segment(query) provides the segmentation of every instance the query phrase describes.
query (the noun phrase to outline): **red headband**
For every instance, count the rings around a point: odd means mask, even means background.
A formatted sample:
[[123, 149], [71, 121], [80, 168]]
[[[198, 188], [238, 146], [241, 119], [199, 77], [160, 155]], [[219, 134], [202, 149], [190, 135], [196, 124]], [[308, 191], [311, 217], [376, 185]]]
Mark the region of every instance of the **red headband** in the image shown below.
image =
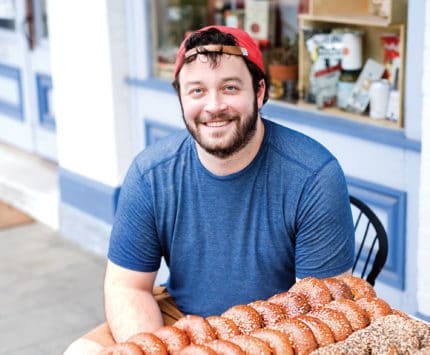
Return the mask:
[[[265, 73], [262, 56], [262, 54], [258, 46], [256, 41], [251, 38], [248, 33], [241, 29], [232, 27], [222, 26], [208, 26], [190, 34], [183, 40], [177, 53], [174, 77], [176, 78], [179, 72], [182, 67], [185, 55], [186, 54], [185, 43], [189, 36], [197, 32], [202, 32], [213, 28], [225, 33], [233, 35], [235, 38], [237, 43], [237, 47], [231, 46], [218, 46], [214, 52], [219, 52], [236, 55], [241, 55], [248, 58], [252, 62], [257, 65], [262, 72]], [[192, 55], [198, 52], [198, 50], [190, 49], [195, 51], [186, 55]], [[213, 46], [212, 45], [200, 46], [203, 47]], [[234, 50], [235, 47], [238, 50]]]

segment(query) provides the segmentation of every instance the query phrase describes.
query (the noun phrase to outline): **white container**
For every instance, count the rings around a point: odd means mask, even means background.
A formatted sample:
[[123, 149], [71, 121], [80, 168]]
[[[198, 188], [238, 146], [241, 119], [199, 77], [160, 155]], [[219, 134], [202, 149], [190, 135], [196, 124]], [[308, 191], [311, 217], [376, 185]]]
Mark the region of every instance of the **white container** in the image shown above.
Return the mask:
[[385, 79], [372, 82], [369, 90], [370, 106], [370, 117], [376, 119], [382, 119], [386, 118], [390, 88], [389, 81]]
[[395, 90], [391, 90], [393, 91], [390, 91], [388, 103], [387, 107], [386, 118], [391, 121], [397, 122], [399, 120], [400, 114], [400, 95], [399, 91]]
[[342, 37], [342, 60], [341, 65], [343, 70], [349, 70], [353, 71], [358, 70], [362, 68], [363, 63], [362, 56], [363, 58], [362, 37], [362, 32], [358, 31], [354, 31], [350, 32], [345, 32]]

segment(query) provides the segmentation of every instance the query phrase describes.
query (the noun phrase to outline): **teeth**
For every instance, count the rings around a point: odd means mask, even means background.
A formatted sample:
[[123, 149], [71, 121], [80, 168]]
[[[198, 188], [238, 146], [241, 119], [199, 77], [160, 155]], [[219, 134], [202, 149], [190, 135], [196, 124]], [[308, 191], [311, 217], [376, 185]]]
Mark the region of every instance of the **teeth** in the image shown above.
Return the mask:
[[229, 122], [225, 121], [209, 121], [211, 122], [207, 122], [206, 125], [210, 127], [220, 127], [225, 125]]

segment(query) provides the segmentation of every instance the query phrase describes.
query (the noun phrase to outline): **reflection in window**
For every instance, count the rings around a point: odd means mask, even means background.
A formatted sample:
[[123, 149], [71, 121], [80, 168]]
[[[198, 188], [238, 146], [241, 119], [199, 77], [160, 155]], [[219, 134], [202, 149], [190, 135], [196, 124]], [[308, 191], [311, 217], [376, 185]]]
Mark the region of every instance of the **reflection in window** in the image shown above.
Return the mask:
[[47, 0], [40, 0], [40, 7], [41, 23], [40, 34], [42, 38], [47, 38], [48, 36], [47, 14], [46, 1]]
[[47, 11], [46, 0], [33, 0], [32, 6], [34, 26], [35, 26], [35, 34], [39, 45], [40, 40], [47, 39], [48, 37]]
[[270, 48], [282, 46], [287, 42], [294, 42], [297, 36], [298, 20], [298, 11], [301, 5], [308, 1], [296, 0], [152, 0], [153, 17], [153, 40], [155, 57], [154, 62], [154, 72], [155, 76], [170, 80], [173, 76], [174, 64], [177, 51], [180, 44], [187, 32], [212, 24], [243, 28], [258, 42], [263, 52]]
[[155, 21], [154, 42], [156, 47], [155, 70], [155, 75], [165, 78], [170, 79], [172, 76], [176, 53], [179, 45], [188, 31], [191, 31], [210, 24], [210, 18], [208, 4], [209, 0], [153, 0], [152, 4], [155, 9], [156, 15], [152, 17], [158, 20]]
[[0, 0], [0, 29], [4, 29], [14, 31], [15, 29], [15, 1], [11, 0]]

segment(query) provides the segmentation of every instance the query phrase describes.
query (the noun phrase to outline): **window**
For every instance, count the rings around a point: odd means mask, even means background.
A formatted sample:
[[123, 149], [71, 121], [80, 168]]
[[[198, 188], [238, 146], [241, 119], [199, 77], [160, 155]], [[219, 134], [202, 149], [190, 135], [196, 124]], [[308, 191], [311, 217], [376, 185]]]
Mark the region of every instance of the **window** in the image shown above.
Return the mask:
[[156, 14], [153, 18], [155, 19], [153, 35], [155, 47], [154, 69], [155, 75], [162, 78], [171, 79], [173, 76], [173, 68], [178, 48], [187, 32], [198, 29], [211, 23], [211, 19], [209, 1], [205, 0], [153, 0], [152, 4]]
[[153, 33], [155, 58], [154, 59], [154, 72], [155, 76], [168, 79], [172, 78], [175, 59], [177, 50], [186, 33], [211, 24], [223, 25], [243, 28], [251, 32], [263, 49], [273, 45], [280, 45], [282, 38], [291, 38], [290, 43], [297, 38], [297, 17], [299, 5], [299, 0], [288, 0], [272, 1], [256, 0], [252, 1], [238, 0], [154, 0], [152, 4], [154, 13]]
[[244, 28], [258, 43], [263, 53], [265, 66], [270, 79], [270, 99], [295, 103], [307, 109], [323, 109], [334, 115], [396, 128], [403, 128], [403, 93], [405, 44], [407, 1], [401, 0], [233, 0], [153, 0], [153, 36], [154, 51], [153, 72], [155, 77], [172, 80], [177, 49], [187, 32], [212, 24]]

